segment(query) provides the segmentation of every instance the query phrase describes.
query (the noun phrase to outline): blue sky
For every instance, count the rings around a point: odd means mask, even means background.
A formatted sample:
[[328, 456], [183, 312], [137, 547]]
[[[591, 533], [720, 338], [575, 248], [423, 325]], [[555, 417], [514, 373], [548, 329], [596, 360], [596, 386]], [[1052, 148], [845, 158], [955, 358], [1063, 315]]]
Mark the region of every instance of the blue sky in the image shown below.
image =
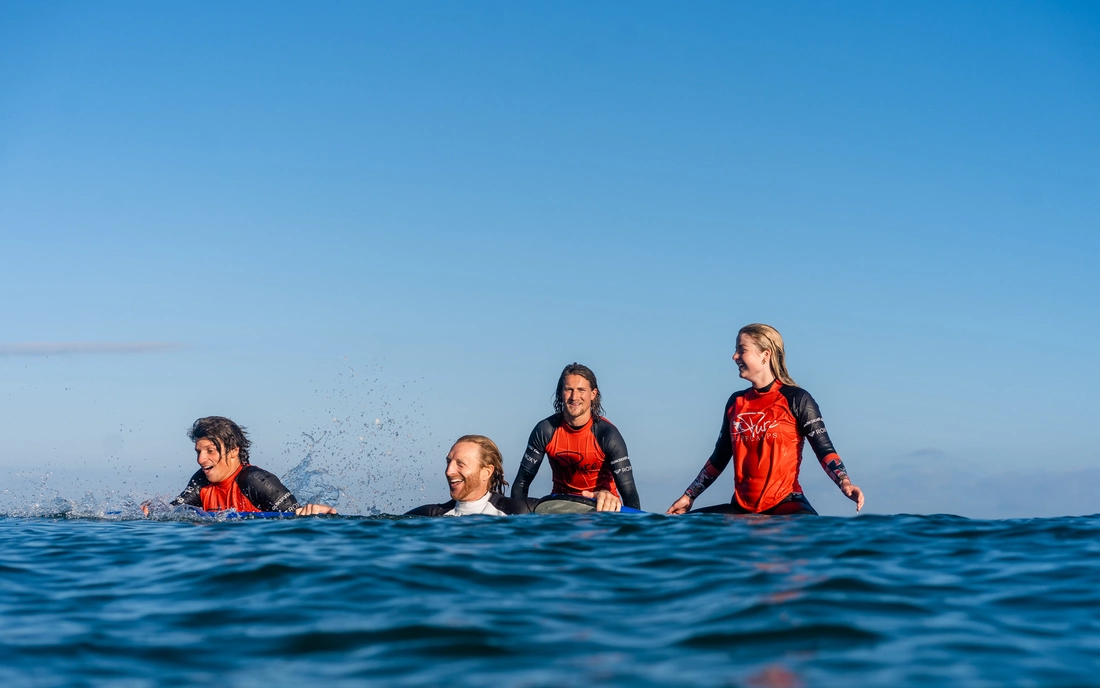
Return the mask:
[[[727, 394], [743, 386], [729, 357], [737, 328], [757, 320], [775, 325], [785, 335], [792, 374], [820, 402], [833, 439], [873, 510], [1003, 517], [1100, 512], [1092, 398], [1098, 378], [1100, 206], [1100, 13], [1092, 3], [324, 3], [5, 3], [0, 6], [0, 412], [5, 438], [0, 467], [11, 483], [45, 481], [63, 497], [82, 488], [66, 479], [93, 475], [98, 489], [168, 494], [180, 490], [194, 465], [185, 430], [198, 415], [226, 414], [252, 429], [257, 463], [283, 475], [323, 436], [313, 458], [365, 508], [443, 500], [442, 458], [453, 437], [475, 431], [498, 440], [511, 478], [532, 425], [546, 415], [559, 369], [576, 359], [597, 371], [609, 416], [627, 438], [645, 508], [661, 511], [684, 490], [711, 450]], [[825, 514], [851, 511], [810, 457], [802, 470], [810, 500]], [[699, 504], [728, 501], [732, 478], [724, 475]]]

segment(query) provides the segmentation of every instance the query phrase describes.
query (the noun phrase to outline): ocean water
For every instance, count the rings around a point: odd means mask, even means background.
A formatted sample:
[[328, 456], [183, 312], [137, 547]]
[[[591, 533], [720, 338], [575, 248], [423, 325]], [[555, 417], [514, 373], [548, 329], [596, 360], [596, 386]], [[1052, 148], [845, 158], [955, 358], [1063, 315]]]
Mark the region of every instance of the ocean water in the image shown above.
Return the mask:
[[1100, 516], [987, 522], [948, 516], [756, 517], [591, 514], [574, 516], [442, 519], [356, 517], [214, 522], [0, 516], [0, 685], [7, 686], [734, 686], [788, 688], [803, 686], [1100, 686]]

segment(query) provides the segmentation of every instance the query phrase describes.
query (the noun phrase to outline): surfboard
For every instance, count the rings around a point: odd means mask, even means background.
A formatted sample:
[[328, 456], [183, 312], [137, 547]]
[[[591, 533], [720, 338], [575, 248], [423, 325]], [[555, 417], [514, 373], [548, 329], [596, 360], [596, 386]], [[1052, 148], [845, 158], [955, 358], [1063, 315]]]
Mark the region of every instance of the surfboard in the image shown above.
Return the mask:
[[[596, 511], [596, 499], [576, 495], [552, 494], [539, 500], [533, 510], [537, 514], [569, 514], [592, 513]], [[636, 514], [646, 512], [623, 505], [620, 512]]]
[[293, 518], [297, 516], [294, 511], [285, 512], [238, 512], [234, 511], [214, 512], [205, 511], [201, 514], [216, 518], [224, 518], [228, 520], [241, 519], [270, 519]]
[[[259, 519], [274, 519], [293, 518], [297, 516], [294, 511], [282, 512], [253, 512], [221, 511], [208, 511], [190, 507], [184, 513], [189, 516], [193, 515], [195, 518], [215, 520], [236, 520]], [[107, 511], [105, 515], [117, 515], [123, 513], [120, 511]], [[156, 516], [163, 516], [165, 512], [158, 512]]]

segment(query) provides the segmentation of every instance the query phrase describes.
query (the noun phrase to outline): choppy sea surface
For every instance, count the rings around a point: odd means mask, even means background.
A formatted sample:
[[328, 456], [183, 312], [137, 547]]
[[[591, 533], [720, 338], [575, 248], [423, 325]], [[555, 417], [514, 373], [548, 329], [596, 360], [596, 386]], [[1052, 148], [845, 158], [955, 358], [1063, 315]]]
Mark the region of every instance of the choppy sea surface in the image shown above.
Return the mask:
[[757, 517], [593, 514], [455, 519], [352, 517], [213, 522], [0, 516], [0, 686], [360, 686], [836, 686], [1100, 686], [1100, 516], [1000, 521], [970, 520], [951, 516]]

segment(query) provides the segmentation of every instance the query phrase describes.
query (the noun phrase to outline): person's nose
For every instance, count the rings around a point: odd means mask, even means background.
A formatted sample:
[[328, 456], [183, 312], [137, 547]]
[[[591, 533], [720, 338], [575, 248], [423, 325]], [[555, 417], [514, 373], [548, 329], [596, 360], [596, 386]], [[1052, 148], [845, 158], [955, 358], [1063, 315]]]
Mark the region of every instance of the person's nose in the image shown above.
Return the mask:
[[445, 471], [445, 476], [449, 478], [452, 477], [457, 477], [458, 475], [457, 467], [453, 462], [449, 462]]

